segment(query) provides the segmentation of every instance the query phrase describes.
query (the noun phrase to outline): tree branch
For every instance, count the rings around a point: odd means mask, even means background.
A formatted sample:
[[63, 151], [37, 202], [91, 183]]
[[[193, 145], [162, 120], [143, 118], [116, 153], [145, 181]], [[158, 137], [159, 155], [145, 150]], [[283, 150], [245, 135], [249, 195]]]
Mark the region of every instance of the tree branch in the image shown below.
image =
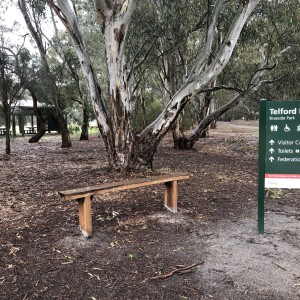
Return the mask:
[[[134, 71], [141, 65], [145, 62], [154, 46], [156, 41], [156, 37], [152, 42], [150, 46], [147, 50], [144, 56], [141, 61], [140, 61], [135, 65], [131, 68], [127, 77], [127, 81], [129, 81]], [[143, 48], [146, 42], [145, 40], [145, 42], [141, 48], [135, 56], [133, 60], [133, 65], [135, 61], [136, 61], [137, 57]]]

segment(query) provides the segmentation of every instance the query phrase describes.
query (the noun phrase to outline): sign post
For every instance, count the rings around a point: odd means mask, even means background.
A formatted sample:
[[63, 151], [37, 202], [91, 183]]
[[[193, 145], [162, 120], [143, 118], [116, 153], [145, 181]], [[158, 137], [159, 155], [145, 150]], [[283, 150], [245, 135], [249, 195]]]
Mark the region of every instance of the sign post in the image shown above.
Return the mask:
[[300, 188], [300, 101], [275, 101], [261, 100], [260, 105], [259, 140], [259, 172], [258, 195], [258, 229], [259, 233], [264, 233], [264, 188]]

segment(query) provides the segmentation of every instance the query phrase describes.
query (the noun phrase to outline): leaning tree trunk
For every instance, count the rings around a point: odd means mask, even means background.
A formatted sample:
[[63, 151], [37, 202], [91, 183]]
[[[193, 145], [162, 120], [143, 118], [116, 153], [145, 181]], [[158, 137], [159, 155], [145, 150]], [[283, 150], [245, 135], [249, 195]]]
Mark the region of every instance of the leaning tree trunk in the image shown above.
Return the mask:
[[[181, 127], [182, 119], [182, 113], [177, 119], [173, 128], [173, 139], [174, 149], [189, 149], [193, 147], [194, 143], [193, 141], [186, 137], [186, 135], [182, 129]], [[209, 111], [210, 106], [212, 97], [212, 92], [209, 91], [205, 93], [203, 105], [200, 107], [197, 115], [197, 123], [199, 124], [207, 115]], [[199, 135], [202, 138], [208, 137], [208, 125], [207, 127], [203, 129]]]
[[[51, 15], [53, 26], [54, 26], [55, 36], [57, 40], [58, 47], [57, 52], [59, 48], [61, 52], [60, 54], [63, 58], [69, 71], [71, 76], [75, 82], [75, 83], [80, 101], [77, 101], [82, 105], [83, 115], [83, 119], [82, 123], [81, 130], [80, 140], [88, 140], [89, 118], [87, 101], [83, 94], [82, 90], [80, 86], [80, 79], [78, 74], [68, 57], [68, 53], [64, 50], [60, 40], [59, 33], [54, 16], [53, 10], [51, 10]], [[62, 127], [61, 133], [66, 132], [65, 128]], [[63, 122], [61, 122], [60, 126], [64, 126]], [[73, 2], [73, 6], [76, 11], [75, 5]], [[58, 116], [59, 115], [59, 111], [57, 111]]]
[[223, 70], [227, 64], [232, 54], [242, 29], [246, 21], [260, 0], [245, 1], [241, 4], [222, 44], [218, 52], [214, 57], [213, 61], [207, 66], [207, 62], [211, 54], [214, 32], [217, 21], [223, 5], [223, 1], [217, 2], [211, 15], [211, 20], [207, 30], [207, 40], [202, 52], [194, 65], [190, 74], [185, 83], [175, 94], [155, 121], [146, 128], [138, 135], [139, 147], [138, 157], [145, 165], [151, 165], [153, 157], [156, 151], [156, 148], [163, 137], [179, 115], [185, 106], [187, 102], [194, 98], [194, 96], [202, 92], [208, 85], [212, 83]]
[[203, 137], [203, 133], [205, 130], [211, 123], [216, 121], [216, 119], [229, 110], [238, 105], [243, 95], [239, 94], [236, 94], [231, 101], [226, 104], [217, 110], [208, 115], [200, 121], [189, 136], [185, 136], [182, 138], [180, 150], [181, 149], [185, 150], [192, 149], [195, 144], [199, 139]]
[[37, 119], [37, 133], [29, 139], [29, 143], [36, 143], [43, 137], [46, 132], [46, 118], [43, 117], [41, 110], [39, 110], [37, 104], [38, 104], [38, 100], [36, 95], [35, 92], [31, 86], [27, 87], [32, 97], [33, 101], [33, 110], [35, 115]]
[[37, 133], [33, 136], [30, 138], [28, 142], [31, 143], [36, 143], [45, 135], [46, 131], [46, 121], [44, 120], [42, 120], [38, 122], [39, 125], [37, 127]]

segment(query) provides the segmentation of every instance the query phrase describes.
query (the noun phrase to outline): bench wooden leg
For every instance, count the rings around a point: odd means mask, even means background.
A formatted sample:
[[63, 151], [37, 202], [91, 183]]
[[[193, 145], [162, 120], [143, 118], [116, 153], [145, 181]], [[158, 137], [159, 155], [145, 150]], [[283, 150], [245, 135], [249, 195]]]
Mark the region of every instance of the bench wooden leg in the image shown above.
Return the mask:
[[165, 207], [174, 213], [178, 212], [177, 211], [177, 181], [173, 181], [171, 182], [166, 182], [165, 185], [164, 197], [165, 203], [164, 202]]
[[86, 196], [88, 197], [82, 198], [79, 201], [79, 225], [82, 232], [85, 237], [88, 237], [92, 235], [92, 222], [91, 203], [91, 196]]

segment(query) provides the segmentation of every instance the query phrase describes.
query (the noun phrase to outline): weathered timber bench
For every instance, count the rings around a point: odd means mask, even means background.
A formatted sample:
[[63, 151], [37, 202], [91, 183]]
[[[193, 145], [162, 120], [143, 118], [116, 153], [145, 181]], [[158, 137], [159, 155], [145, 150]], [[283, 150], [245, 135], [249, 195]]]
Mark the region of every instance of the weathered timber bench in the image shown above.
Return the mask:
[[107, 183], [95, 186], [68, 190], [58, 192], [60, 196], [67, 200], [78, 200], [79, 206], [79, 225], [82, 232], [85, 237], [92, 235], [92, 220], [91, 201], [93, 196], [106, 194], [106, 193], [119, 191], [148, 186], [156, 184], [164, 183], [165, 187], [164, 194], [164, 204], [166, 208], [175, 213], [177, 212], [177, 182], [180, 180], [184, 180], [189, 178], [188, 174], [180, 173], [175, 173], [171, 174], [166, 174], [158, 176], [122, 181], [111, 183]]

